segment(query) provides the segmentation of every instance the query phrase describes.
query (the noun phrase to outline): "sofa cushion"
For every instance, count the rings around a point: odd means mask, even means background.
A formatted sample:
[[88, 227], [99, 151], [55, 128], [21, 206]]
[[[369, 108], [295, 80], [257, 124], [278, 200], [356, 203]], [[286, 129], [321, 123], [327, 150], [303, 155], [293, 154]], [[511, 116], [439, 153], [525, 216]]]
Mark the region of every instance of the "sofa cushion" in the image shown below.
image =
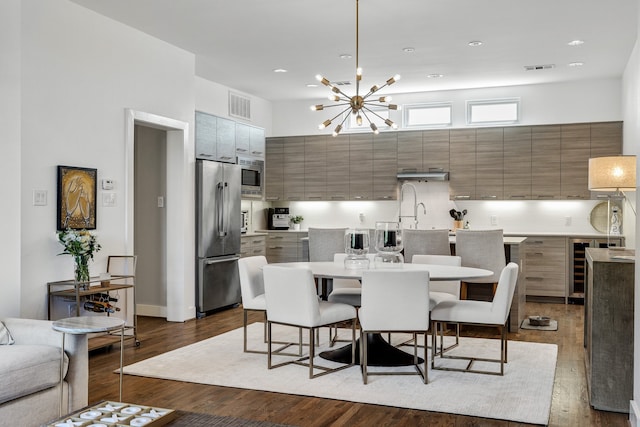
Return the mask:
[[6, 327], [3, 322], [0, 321], [0, 345], [9, 345], [14, 344], [14, 340], [9, 331]]
[[[15, 399], [55, 386], [60, 384], [60, 362], [61, 352], [59, 347], [43, 345], [12, 345], [10, 346], [0, 346], [0, 404]], [[68, 358], [65, 354], [64, 375], [66, 376], [68, 365]]]

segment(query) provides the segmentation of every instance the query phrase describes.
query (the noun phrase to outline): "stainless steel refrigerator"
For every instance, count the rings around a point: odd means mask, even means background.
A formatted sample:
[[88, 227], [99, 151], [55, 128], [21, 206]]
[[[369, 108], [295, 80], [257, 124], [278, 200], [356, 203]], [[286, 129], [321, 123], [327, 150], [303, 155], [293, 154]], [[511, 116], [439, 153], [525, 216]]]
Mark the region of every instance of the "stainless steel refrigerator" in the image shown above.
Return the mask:
[[197, 197], [196, 216], [197, 237], [196, 241], [197, 265], [196, 307], [198, 317], [203, 317], [210, 311], [238, 304], [241, 300], [241, 296], [237, 263], [239, 258], [241, 239], [241, 170], [239, 165], [203, 160], [196, 160], [196, 191]]

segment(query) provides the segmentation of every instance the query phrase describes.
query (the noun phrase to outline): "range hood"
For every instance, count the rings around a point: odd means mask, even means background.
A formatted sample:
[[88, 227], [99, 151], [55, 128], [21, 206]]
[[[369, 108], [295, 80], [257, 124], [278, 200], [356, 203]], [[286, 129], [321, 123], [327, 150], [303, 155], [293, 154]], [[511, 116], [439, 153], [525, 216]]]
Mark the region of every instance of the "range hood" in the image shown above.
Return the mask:
[[430, 181], [449, 181], [449, 172], [439, 171], [418, 172], [416, 171], [404, 171], [397, 174], [397, 178], [400, 180], [407, 180]]

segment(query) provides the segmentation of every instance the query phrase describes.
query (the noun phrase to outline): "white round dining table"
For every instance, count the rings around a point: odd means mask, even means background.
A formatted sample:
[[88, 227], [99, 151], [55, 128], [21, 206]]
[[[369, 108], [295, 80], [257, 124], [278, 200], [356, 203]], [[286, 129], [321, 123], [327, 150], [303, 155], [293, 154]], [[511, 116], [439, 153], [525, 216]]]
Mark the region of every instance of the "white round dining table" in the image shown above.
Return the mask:
[[[408, 270], [429, 271], [430, 281], [459, 280], [467, 280], [490, 276], [494, 273], [490, 270], [475, 268], [443, 265], [403, 263], [404, 264], [396, 264], [392, 267], [381, 267], [371, 264], [369, 269]], [[383, 339], [381, 334], [368, 334], [368, 365], [375, 366], [404, 366], [414, 364], [413, 356], [393, 346]], [[361, 279], [364, 269], [346, 269], [343, 263], [330, 262], [293, 262], [272, 264], [281, 266], [309, 268], [315, 278], [321, 279], [321, 295], [326, 299], [328, 279]], [[321, 352], [319, 357], [336, 362], [349, 363], [351, 359], [351, 344], [338, 349]], [[356, 349], [356, 357], [359, 364], [359, 349]]]

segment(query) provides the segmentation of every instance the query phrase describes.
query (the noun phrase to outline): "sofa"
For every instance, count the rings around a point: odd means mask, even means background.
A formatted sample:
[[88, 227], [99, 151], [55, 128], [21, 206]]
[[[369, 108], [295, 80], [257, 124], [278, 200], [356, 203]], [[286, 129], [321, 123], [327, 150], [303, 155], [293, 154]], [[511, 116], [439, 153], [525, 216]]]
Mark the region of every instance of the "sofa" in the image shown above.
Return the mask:
[[[51, 321], [29, 319], [7, 318], [0, 319], [13, 339], [13, 343], [0, 345], [0, 417], [1, 423], [11, 421], [11, 425], [22, 426], [38, 426], [59, 417], [60, 395], [60, 369], [62, 334], [53, 330]], [[86, 335], [65, 334], [65, 357], [63, 411], [66, 414], [86, 406], [88, 401], [88, 344]]]

